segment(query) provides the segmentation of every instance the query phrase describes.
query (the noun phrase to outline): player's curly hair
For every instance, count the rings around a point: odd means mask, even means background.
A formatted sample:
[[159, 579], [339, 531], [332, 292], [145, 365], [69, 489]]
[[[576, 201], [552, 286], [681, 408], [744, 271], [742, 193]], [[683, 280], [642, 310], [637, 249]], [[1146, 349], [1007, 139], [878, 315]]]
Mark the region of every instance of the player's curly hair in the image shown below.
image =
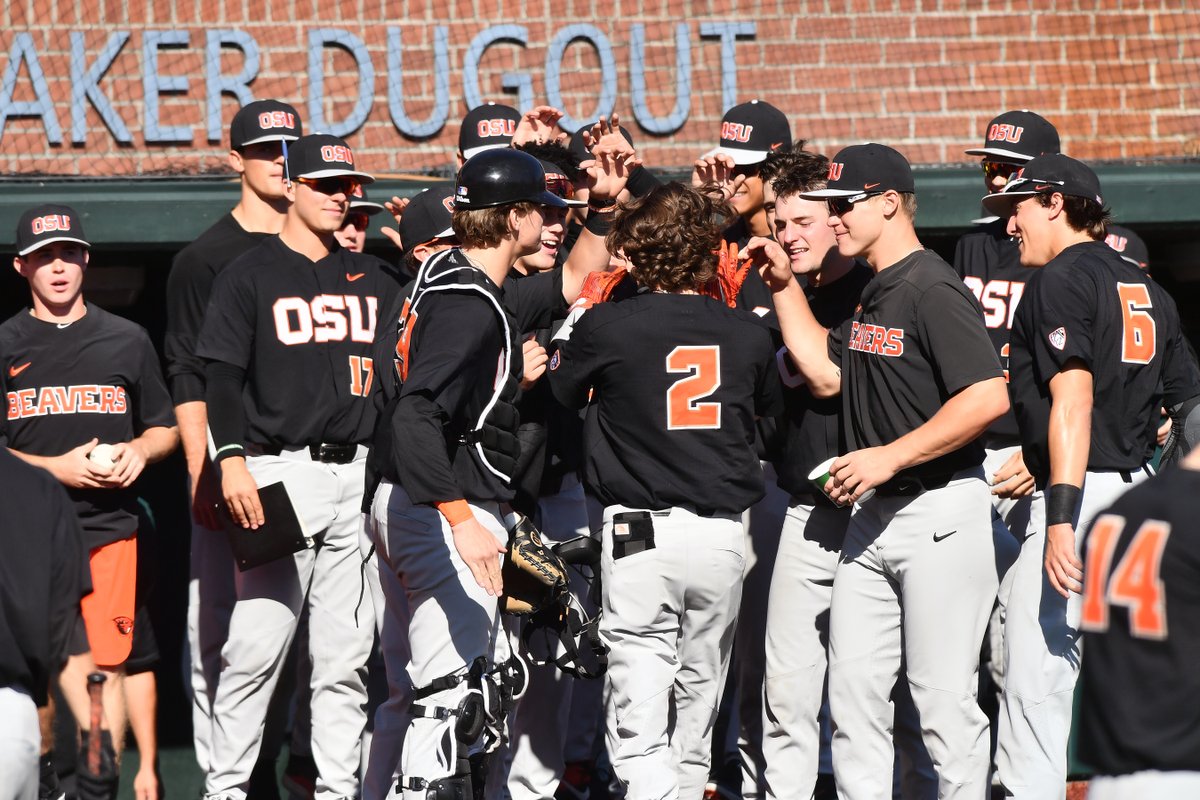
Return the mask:
[[777, 195], [786, 194], [779, 191], [775, 184], [783, 180], [789, 184], [798, 180], [808, 180], [813, 184], [785, 193], [791, 194], [797, 191], [808, 191], [823, 187], [828, 174], [828, 159], [822, 155], [803, 150], [806, 141], [800, 140], [788, 151], [779, 150], [771, 152], [762, 163], [759, 173], [765, 185], [771, 185], [775, 190]]
[[[1108, 225], [1111, 220], [1111, 213], [1109, 209], [1089, 198], [1066, 195], [1062, 195], [1064, 212], [1071, 229], [1084, 232], [1093, 240], [1102, 240], [1106, 237]], [[1044, 207], [1049, 207], [1053, 193], [1041, 193], [1036, 195], [1037, 201]]]
[[522, 201], [489, 208], [455, 210], [452, 215], [452, 227], [463, 249], [497, 247], [510, 232], [508, 225], [508, 211], [515, 209], [522, 216], [526, 216], [540, 207], [536, 203]]
[[622, 254], [632, 267], [633, 275], [639, 284], [653, 290], [668, 292], [695, 291], [710, 281], [716, 273], [722, 232], [737, 215], [719, 192], [707, 192], [672, 182], [660, 186], [617, 211], [606, 241], [609, 252]]

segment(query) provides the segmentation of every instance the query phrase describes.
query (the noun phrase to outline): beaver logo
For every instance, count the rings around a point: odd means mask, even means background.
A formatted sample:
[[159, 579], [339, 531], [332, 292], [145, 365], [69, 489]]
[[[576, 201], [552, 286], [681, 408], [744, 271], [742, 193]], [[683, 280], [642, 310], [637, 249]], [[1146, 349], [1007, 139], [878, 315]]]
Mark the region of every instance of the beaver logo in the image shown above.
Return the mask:
[[134, 620], [125, 616], [118, 616], [113, 620], [120, 634], [125, 635], [131, 635], [134, 627]]

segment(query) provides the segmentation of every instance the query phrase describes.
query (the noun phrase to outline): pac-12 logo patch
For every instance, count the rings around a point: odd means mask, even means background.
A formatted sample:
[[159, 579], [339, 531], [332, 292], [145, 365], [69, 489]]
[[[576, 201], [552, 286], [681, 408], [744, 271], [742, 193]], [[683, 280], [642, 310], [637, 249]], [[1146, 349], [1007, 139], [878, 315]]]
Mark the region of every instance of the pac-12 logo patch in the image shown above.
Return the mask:
[[1048, 335], [1048, 339], [1051, 345], [1058, 350], [1061, 351], [1065, 348], [1067, 333], [1066, 335], [1065, 327], [1059, 327], [1053, 331]]
[[549, 364], [549, 369], [552, 371], [557, 369], [561, 362], [560, 356], [560, 352], [556, 350], [550, 359]]

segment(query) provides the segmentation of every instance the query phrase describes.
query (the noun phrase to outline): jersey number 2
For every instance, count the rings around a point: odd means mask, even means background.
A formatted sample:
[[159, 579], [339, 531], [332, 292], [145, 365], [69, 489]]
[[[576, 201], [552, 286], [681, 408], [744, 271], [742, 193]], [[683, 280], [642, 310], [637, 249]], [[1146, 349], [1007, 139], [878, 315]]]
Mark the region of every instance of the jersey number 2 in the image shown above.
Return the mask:
[[1108, 630], [1110, 605], [1120, 605], [1129, 608], [1129, 625], [1132, 636], [1145, 639], [1162, 640], [1167, 639], [1167, 626], [1165, 588], [1160, 575], [1162, 558], [1171, 529], [1167, 523], [1156, 520], [1146, 520], [1138, 530], [1116, 567], [1112, 568], [1115, 547], [1126, 524], [1124, 518], [1112, 514], [1099, 517], [1089, 533], [1084, 582], [1084, 593], [1081, 618], [1083, 630], [1098, 632]]
[[721, 404], [717, 402], [698, 402], [713, 393], [720, 385], [720, 351], [717, 345], [702, 346], [680, 346], [671, 351], [666, 358], [666, 369], [668, 373], [688, 373], [687, 377], [675, 381], [667, 390], [667, 426], [669, 430], [704, 429], [715, 429], [721, 426]]
[[1156, 348], [1156, 322], [1149, 312], [1153, 308], [1148, 288], [1145, 284], [1135, 283], [1116, 283], [1121, 306], [1123, 326], [1122, 361], [1126, 363], [1139, 364], [1149, 364], [1153, 358]]
[[355, 396], [367, 397], [370, 392], [373, 376], [373, 358], [357, 355], [349, 355], [349, 364], [351, 376], [350, 387], [350, 393]]

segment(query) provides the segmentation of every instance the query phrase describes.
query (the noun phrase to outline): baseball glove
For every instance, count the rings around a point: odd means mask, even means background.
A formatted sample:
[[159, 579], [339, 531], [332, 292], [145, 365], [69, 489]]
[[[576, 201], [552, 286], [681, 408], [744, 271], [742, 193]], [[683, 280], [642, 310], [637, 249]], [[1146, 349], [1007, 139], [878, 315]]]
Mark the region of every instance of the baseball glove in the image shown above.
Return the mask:
[[564, 601], [569, 589], [568, 575], [562, 559], [543, 543], [540, 533], [528, 518], [521, 516], [510, 532], [510, 538], [502, 569], [504, 593], [501, 599], [501, 608], [506, 613], [516, 615], [529, 615]]

